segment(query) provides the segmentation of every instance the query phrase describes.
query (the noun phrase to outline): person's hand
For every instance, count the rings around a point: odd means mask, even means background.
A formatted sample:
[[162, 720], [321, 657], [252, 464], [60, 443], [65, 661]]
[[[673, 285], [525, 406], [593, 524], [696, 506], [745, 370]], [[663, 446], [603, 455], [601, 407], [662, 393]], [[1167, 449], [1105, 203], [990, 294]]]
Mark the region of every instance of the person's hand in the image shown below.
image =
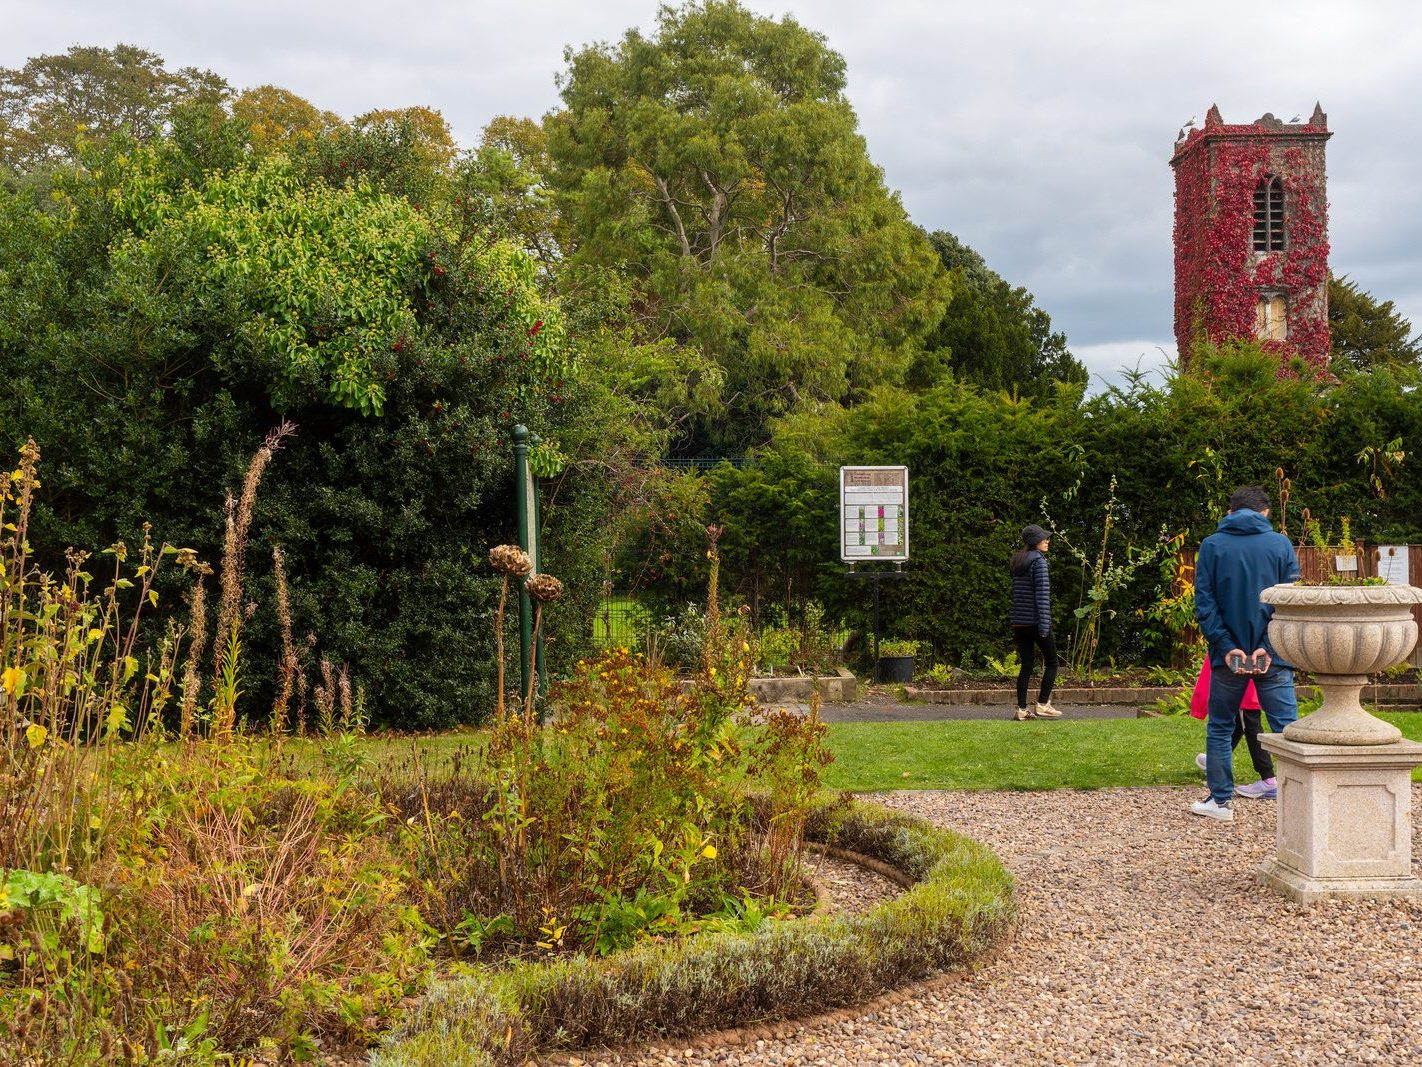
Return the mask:
[[1247, 665], [1248, 659], [1245, 652], [1239, 648], [1232, 648], [1226, 652], [1224, 659], [1228, 668], [1235, 673], [1243, 673], [1243, 669]]
[[1256, 649], [1250, 657], [1250, 668], [1253, 673], [1267, 673], [1272, 664], [1272, 658], [1266, 649], [1261, 647]]

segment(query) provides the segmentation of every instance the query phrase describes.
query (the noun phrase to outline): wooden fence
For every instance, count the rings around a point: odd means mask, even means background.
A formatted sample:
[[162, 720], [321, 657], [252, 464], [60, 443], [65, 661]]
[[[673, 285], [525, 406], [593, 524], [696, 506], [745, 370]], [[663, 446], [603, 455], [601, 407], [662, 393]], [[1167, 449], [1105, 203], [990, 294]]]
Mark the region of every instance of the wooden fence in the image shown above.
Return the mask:
[[[1408, 585], [1422, 586], [1422, 545], [1390, 546], [1372, 546], [1360, 541], [1356, 544], [1353, 569], [1339, 569], [1340, 554], [1331, 549], [1320, 549], [1312, 546], [1296, 547], [1302, 581], [1321, 582], [1332, 576], [1339, 574], [1362, 578], [1384, 576], [1396, 577], [1400, 566], [1396, 561], [1396, 555], [1405, 551], [1407, 559], [1406, 571]], [[1181, 567], [1177, 570], [1177, 582], [1194, 582], [1196, 549], [1187, 549], [1180, 552]], [[1422, 632], [1422, 604], [1411, 608]], [[1414, 650], [1411, 661], [1419, 666], [1419, 652]], [[1392, 558], [1383, 559], [1384, 551]]]

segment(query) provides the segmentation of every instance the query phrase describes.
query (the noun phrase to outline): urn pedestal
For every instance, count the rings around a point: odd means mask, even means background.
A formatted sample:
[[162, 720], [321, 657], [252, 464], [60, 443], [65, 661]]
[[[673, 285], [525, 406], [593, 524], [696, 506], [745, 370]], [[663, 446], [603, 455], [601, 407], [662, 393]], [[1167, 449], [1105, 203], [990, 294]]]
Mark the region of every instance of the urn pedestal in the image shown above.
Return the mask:
[[1293, 901], [1307, 905], [1323, 899], [1422, 896], [1422, 881], [1412, 871], [1411, 808], [1411, 770], [1422, 763], [1422, 744], [1406, 740], [1375, 746], [1313, 744], [1290, 739], [1285, 735], [1263, 735], [1260, 742], [1274, 755], [1278, 785], [1276, 853], [1259, 868], [1260, 880]]
[[1422, 764], [1422, 744], [1402, 740], [1400, 730], [1365, 711], [1359, 697], [1371, 674], [1402, 662], [1416, 646], [1418, 630], [1410, 609], [1422, 600], [1422, 589], [1409, 586], [1315, 586], [1277, 585], [1261, 593], [1261, 600], [1275, 608], [1268, 635], [1279, 658], [1311, 673], [1324, 694], [1321, 708], [1261, 741], [1276, 758], [1278, 785], [1276, 854], [1259, 868], [1260, 879], [1290, 899], [1306, 904], [1323, 899], [1422, 896], [1422, 880], [1413, 873], [1411, 849], [1411, 769]]

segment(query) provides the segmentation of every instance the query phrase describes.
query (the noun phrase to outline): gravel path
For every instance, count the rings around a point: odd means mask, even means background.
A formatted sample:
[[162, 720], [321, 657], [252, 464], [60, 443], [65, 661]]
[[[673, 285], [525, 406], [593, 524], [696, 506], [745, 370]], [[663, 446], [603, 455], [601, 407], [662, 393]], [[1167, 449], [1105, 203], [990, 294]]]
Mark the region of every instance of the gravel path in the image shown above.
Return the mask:
[[[974, 976], [923, 986], [906, 1001], [845, 1020], [795, 1028], [782, 1040], [706, 1049], [648, 1048], [636, 1053], [586, 1057], [586, 1063], [719, 1065], [725, 1067], [776, 1067], [780, 1065], [1045, 1064], [1416, 1064], [1422, 1061], [1422, 902], [1328, 903], [1306, 910], [1272, 895], [1254, 882], [1254, 868], [1273, 849], [1274, 803], [1237, 800], [1235, 823], [1221, 824], [1189, 815], [1186, 805], [1203, 794], [1199, 788], [1037, 793], [904, 793], [886, 801], [982, 840], [1005, 858], [1020, 880], [1023, 920], [1015, 941]], [[1422, 788], [1414, 787], [1413, 810], [1422, 812]]]
[[828, 893], [829, 899], [827, 912], [837, 914], [856, 914], [864, 912], [903, 892], [902, 888], [887, 878], [857, 864], [825, 854], [811, 854], [806, 861], [808, 872]]

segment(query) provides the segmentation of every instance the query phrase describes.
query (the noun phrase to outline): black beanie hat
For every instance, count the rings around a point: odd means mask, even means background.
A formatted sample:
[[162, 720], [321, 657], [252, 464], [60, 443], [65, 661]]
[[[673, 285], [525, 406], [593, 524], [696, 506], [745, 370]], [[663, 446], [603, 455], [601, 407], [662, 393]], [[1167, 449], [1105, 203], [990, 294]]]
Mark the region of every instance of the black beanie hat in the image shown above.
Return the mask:
[[1027, 547], [1034, 548], [1043, 541], [1050, 539], [1051, 533], [1038, 525], [1030, 524], [1022, 530], [1022, 541]]

